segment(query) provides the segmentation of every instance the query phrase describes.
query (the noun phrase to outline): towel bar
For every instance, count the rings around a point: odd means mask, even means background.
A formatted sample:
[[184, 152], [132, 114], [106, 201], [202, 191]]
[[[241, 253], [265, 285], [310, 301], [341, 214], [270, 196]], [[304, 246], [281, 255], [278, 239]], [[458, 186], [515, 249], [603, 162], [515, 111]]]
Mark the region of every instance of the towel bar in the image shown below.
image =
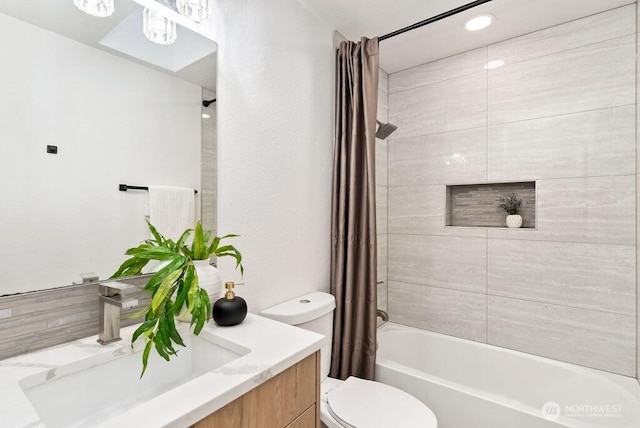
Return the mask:
[[[148, 186], [136, 186], [124, 184], [119, 184], [119, 191], [123, 191], [125, 192], [128, 190], [149, 190]], [[199, 192], [196, 190], [193, 191], [197, 194]]]

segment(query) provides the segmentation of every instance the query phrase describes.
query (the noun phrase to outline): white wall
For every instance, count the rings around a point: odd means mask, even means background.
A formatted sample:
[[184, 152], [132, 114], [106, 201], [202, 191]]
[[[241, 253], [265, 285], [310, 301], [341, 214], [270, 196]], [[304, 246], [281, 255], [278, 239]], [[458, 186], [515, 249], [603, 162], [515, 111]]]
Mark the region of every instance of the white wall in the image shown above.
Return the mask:
[[[218, 234], [237, 233], [243, 236], [235, 242], [245, 257], [245, 287], [238, 290], [238, 294], [246, 298], [251, 312], [314, 290], [329, 290], [330, 220], [332, 161], [333, 64], [332, 29], [321, 23], [295, 0], [218, 0], [216, 4], [215, 40], [219, 43], [217, 102], [219, 118], [219, 171]], [[240, 280], [228, 260], [219, 260], [224, 280]]]
[[[79, 278], [78, 273], [94, 271], [105, 277], [113, 273], [124, 258], [123, 252], [148, 236], [144, 221], [146, 192], [118, 192], [118, 183], [141, 185], [160, 184], [200, 188], [201, 89], [197, 86], [0, 14], [0, 55], [2, 62], [0, 69], [0, 214], [0, 295], [69, 284]], [[58, 155], [46, 154], [47, 144], [58, 145]]]

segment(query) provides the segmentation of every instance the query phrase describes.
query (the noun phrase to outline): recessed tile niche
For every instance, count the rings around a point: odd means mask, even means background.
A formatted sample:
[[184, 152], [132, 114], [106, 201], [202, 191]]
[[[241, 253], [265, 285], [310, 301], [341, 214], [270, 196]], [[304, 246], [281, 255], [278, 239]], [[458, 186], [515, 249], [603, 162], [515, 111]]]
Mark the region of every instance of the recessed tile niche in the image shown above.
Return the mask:
[[522, 228], [534, 229], [536, 224], [535, 217], [536, 197], [535, 182], [496, 183], [463, 185], [448, 185], [446, 191], [446, 225], [456, 227], [506, 227], [506, 219], [507, 213], [499, 207], [498, 198], [514, 193], [518, 199], [522, 199], [522, 203], [517, 213], [522, 216], [523, 220]]

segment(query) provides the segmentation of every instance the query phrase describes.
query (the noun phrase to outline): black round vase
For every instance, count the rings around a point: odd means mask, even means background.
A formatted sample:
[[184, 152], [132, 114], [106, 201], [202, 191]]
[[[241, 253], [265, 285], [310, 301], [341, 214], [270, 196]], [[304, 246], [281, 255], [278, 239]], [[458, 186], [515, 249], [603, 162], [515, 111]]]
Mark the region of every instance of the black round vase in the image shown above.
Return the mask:
[[233, 326], [242, 322], [245, 318], [247, 314], [247, 305], [245, 300], [240, 297], [236, 296], [231, 299], [222, 298], [216, 301], [213, 306], [212, 314], [213, 318], [217, 325], [222, 326]]

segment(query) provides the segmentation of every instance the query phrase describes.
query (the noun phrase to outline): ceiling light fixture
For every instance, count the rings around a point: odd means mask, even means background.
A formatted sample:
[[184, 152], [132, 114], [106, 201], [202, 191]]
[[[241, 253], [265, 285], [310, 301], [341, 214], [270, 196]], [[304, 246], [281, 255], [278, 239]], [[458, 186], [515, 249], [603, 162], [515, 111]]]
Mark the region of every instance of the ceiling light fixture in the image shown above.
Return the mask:
[[465, 25], [465, 29], [469, 31], [478, 31], [486, 28], [490, 26], [493, 22], [495, 18], [492, 14], [483, 14], [474, 17], [466, 21]]
[[113, 14], [114, 10], [114, 0], [74, 0], [74, 4], [82, 11], [93, 16], [100, 17], [107, 17]]
[[206, 113], [203, 113], [202, 116], [203, 119], [207, 119], [210, 118], [210, 115]]
[[176, 0], [176, 6], [180, 13], [185, 16], [197, 23], [201, 22], [207, 19], [209, 15], [209, 0]]
[[166, 45], [174, 43], [177, 37], [176, 28], [176, 23], [170, 20], [160, 13], [151, 9], [145, 8], [143, 12], [143, 31], [147, 39], [155, 43]]
[[494, 61], [490, 61], [486, 64], [485, 64], [484, 68], [488, 70], [496, 69], [500, 67], [504, 66], [505, 62], [502, 60], [492, 60]]

